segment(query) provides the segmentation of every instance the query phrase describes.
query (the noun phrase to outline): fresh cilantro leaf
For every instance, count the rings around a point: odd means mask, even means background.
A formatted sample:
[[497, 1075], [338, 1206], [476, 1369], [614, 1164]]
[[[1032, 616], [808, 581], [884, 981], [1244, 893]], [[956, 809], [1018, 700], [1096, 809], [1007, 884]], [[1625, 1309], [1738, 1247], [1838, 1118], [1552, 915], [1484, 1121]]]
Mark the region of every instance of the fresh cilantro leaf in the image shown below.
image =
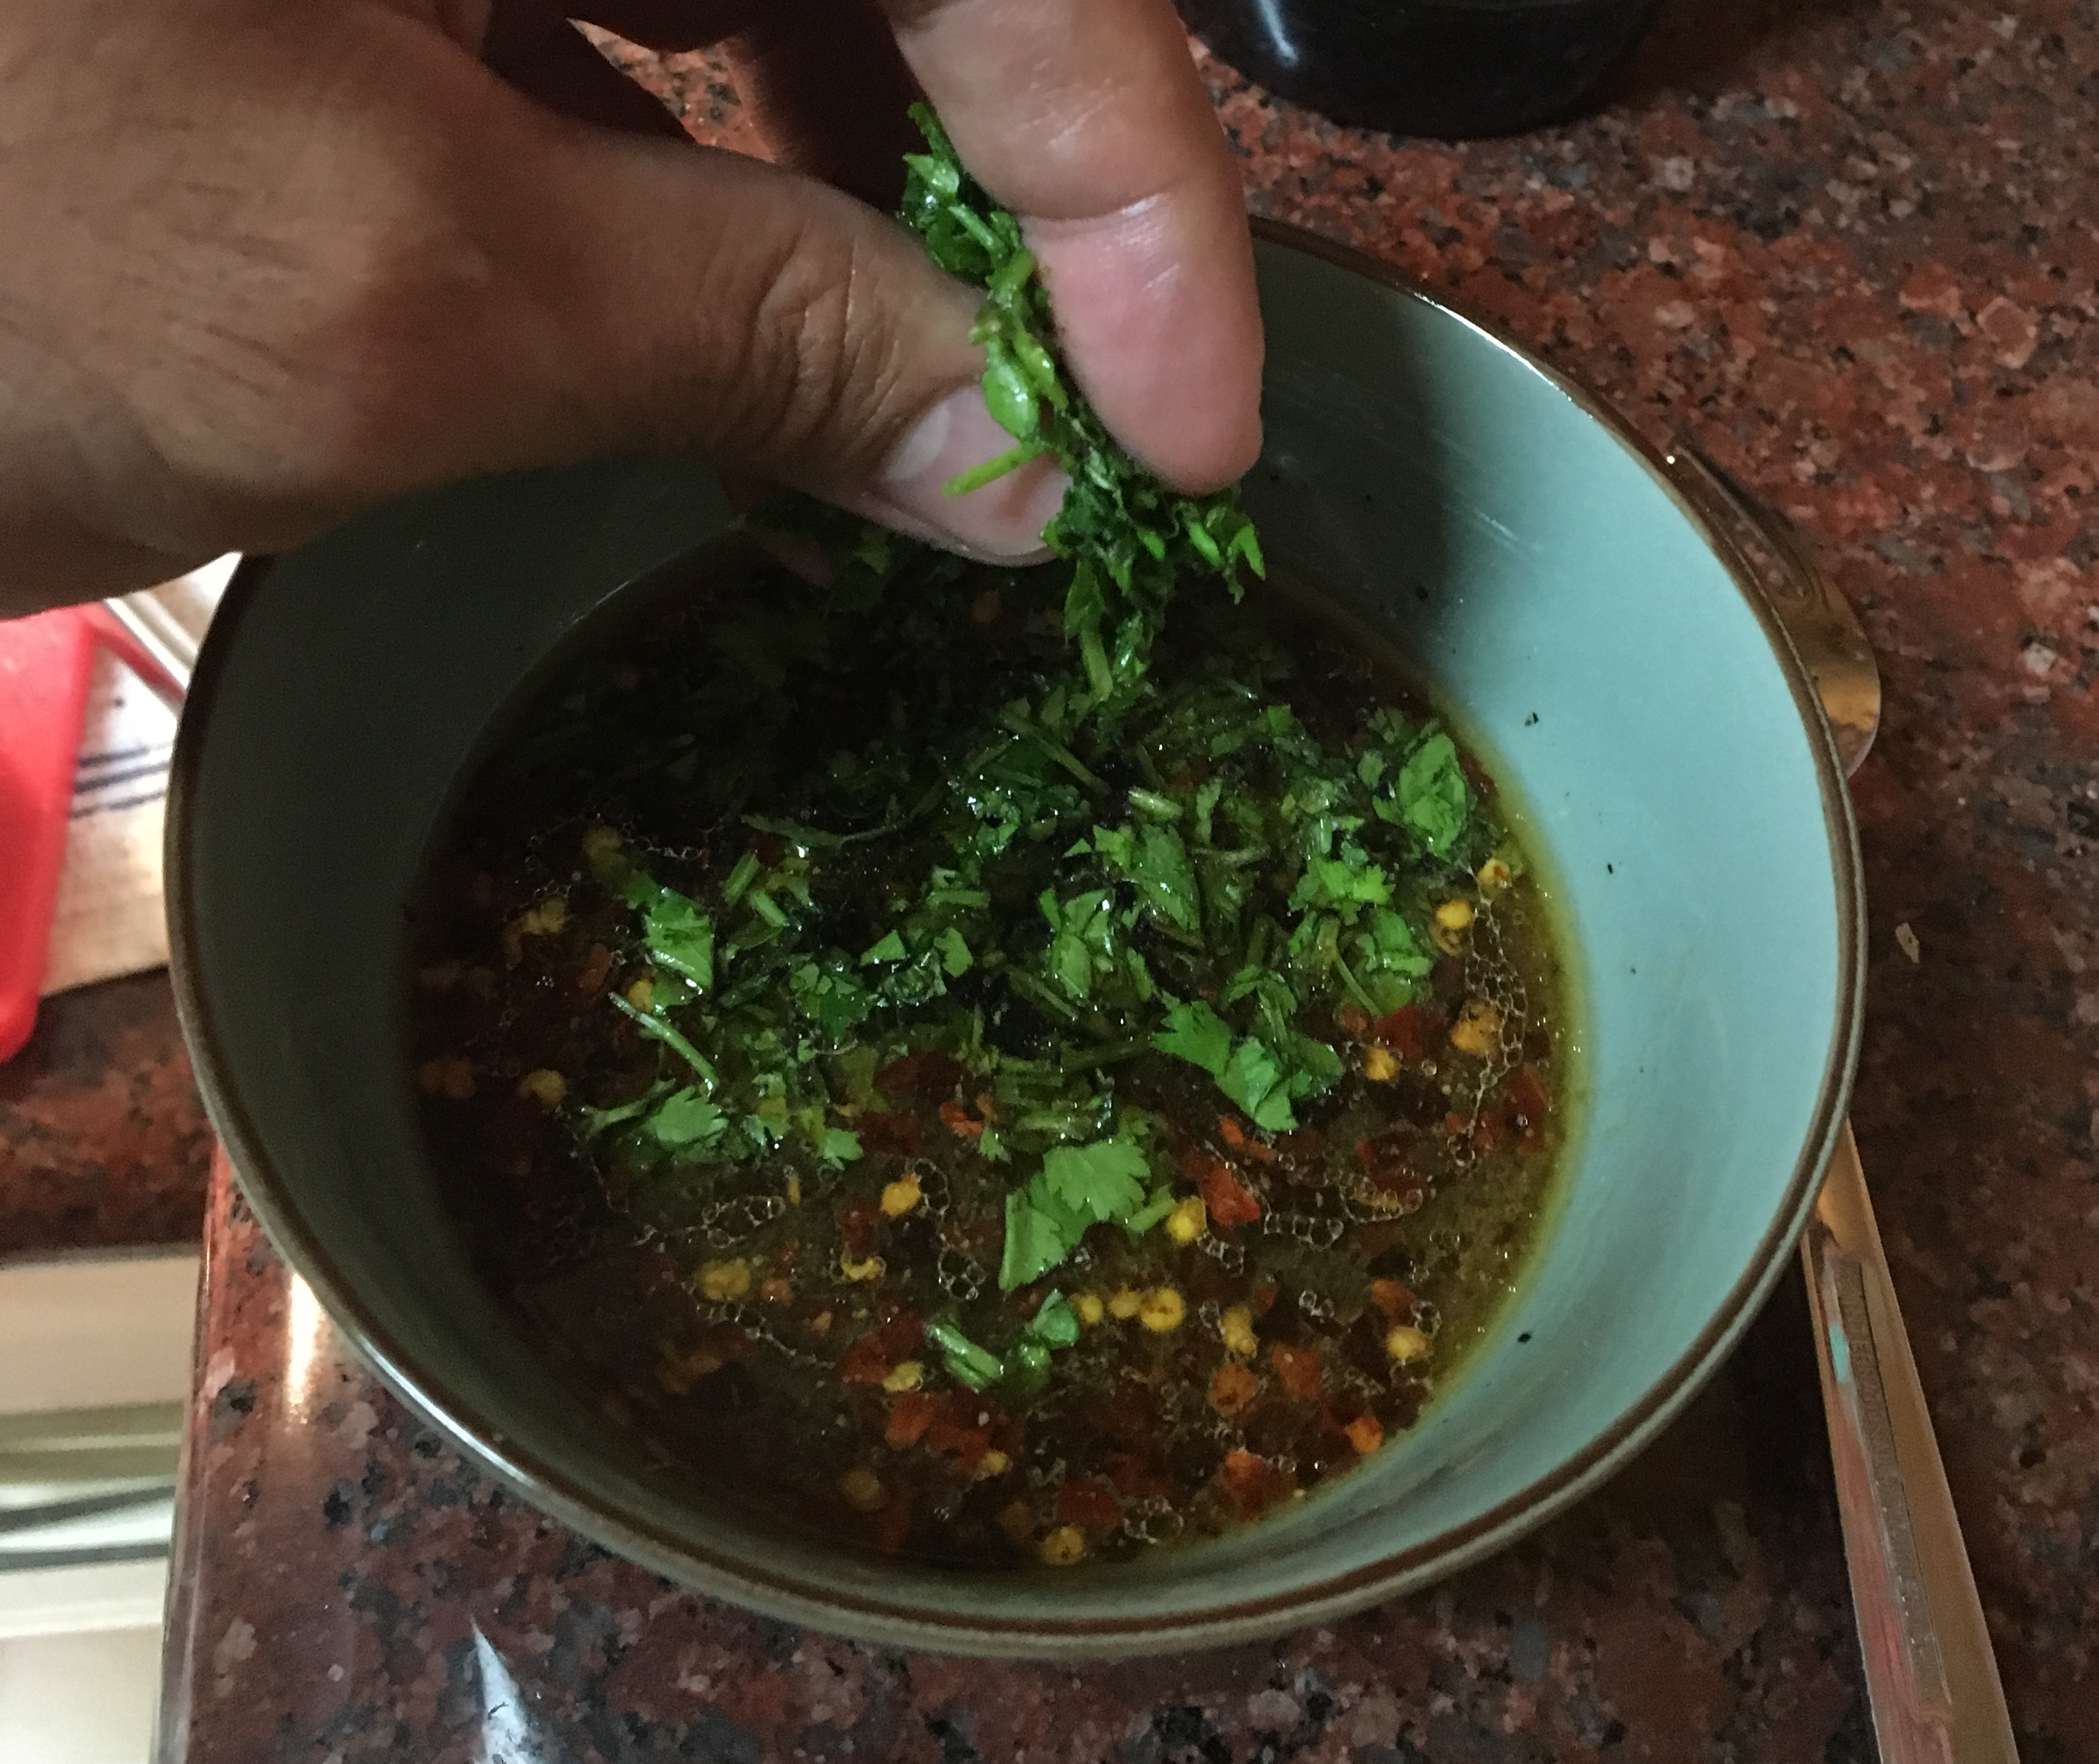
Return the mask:
[[1309, 862], [1293, 891], [1289, 903], [1296, 908], [1347, 908], [1362, 905], [1384, 906], [1391, 900], [1390, 885], [1383, 868], [1364, 862], [1353, 862], [1344, 857], [1318, 857]]
[[909, 953], [900, 933], [893, 929], [860, 956], [862, 966], [904, 960]]
[[1257, 1037], [1248, 1036], [1238, 1044], [1217, 1081], [1223, 1092], [1261, 1126], [1273, 1131], [1287, 1131], [1297, 1126], [1287, 1090], [1283, 1088], [1283, 1071], [1271, 1051]]
[[922, 103], [911, 112], [928, 143], [926, 153], [909, 156], [900, 218], [922, 237], [936, 265], [985, 290], [971, 337], [987, 353], [982, 388], [988, 408], [1018, 444], [949, 484], [951, 494], [974, 490], [1046, 451], [1057, 458], [1070, 483], [1063, 506], [1043, 531], [1045, 543], [1075, 565], [1065, 617], [1094, 700], [1104, 701], [1141, 680], [1177, 576], [1201, 573], [1222, 577], [1236, 599], [1240, 565], [1264, 574], [1261, 547], [1233, 490], [1198, 499], [1179, 495], [1129, 457], [1079, 395], [1061, 364], [1049, 301], [1014, 217], [996, 204], [967, 172], [934, 112]]
[[647, 907], [644, 939], [653, 959], [684, 977], [703, 992], [714, 984], [715, 935], [711, 917], [695, 901], [673, 890], [660, 887]]
[[970, 1339], [953, 1323], [939, 1318], [927, 1322], [924, 1333], [943, 1353], [944, 1367], [957, 1381], [974, 1391], [983, 1391], [1002, 1379], [1005, 1371], [1004, 1362]]
[[873, 1012], [877, 996], [863, 985], [847, 964], [842, 953], [832, 952], [823, 961], [812, 961], [798, 965], [789, 977], [790, 988], [801, 1014], [816, 1027], [822, 1047], [837, 1046]]
[[1178, 830], [1169, 825], [1147, 825], [1140, 832], [1133, 873], [1148, 911], [1183, 930], [1194, 932], [1199, 926], [1199, 905], [1195, 878], [1186, 847]]
[[1206, 1002], [1196, 1001], [1174, 1005], [1167, 1013], [1164, 1027], [1154, 1036], [1152, 1044], [1158, 1050], [1194, 1063], [1215, 1077], [1221, 1075], [1232, 1054], [1232, 1033], [1230, 1027]]
[[1006, 1199], [1005, 1230], [999, 1280], [1001, 1290], [1010, 1291], [1031, 1282], [1062, 1262], [1081, 1238], [1089, 1221], [1058, 1201], [1039, 1173], [1025, 1188], [1010, 1191]]
[[1365, 928], [1355, 935], [1351, 948], [1353, 970], [1372, 1008], [1380, 1015], [1411, 1002], [1419, 992], [1419, 983], [1432, 969], [1432, 956], [1422, 947], [1410, 924], [1400, 913], [1381, 908], [1371, 916]]
[[719, 1139], [728, 1123], [724, 1114], [698, 1087], [686, 1087], [673, 1093], [659, 1103], [644, 1124], [645, 1130], [662, 1146], [678, 1149], [701, 1149]]
[[1116, 966], [1113, 948], [1115, 922], [1106, 890], [1089, 891], [1061, 901], [1051, 888], [1039, 896], [1038, 906], [1054, 931], [1045, 962], [1050, 974], [1072, 998], [1085, 999], [1093, 995], [1097, 974], [1104, 976]]
[[856, 1132], [835, 1128], [825, 1128], [817, 1142], [817, 1155], [827, 1166], [836, 1168], [858, 1159], [863, 1155], [861, 1144]]
[[1107, 1222], [1133, 1212], [1145, 1203], [1144, 1180], [1150, 1168], [1142, 1149], [1119, 1137], [1081, 1146], [1055, 1146], [1045, 1154], [1041, 1177], [1050, 1193], [1072, 1213], [1089, 1222]]
[[942, 965], [949, 978], [957, 978], [967, 972], [973, 964], [974, 958], [968, 943], [958, 929], [950, 926], [942, 931], [935, 940]]
[[1447, 734], [1439, 732], [1430, 735], [1410, 756], [1398, 774], [1395, 794], [1402, 819], [1437, 856], [1447, 856], [1463, 833], [1472, 810], [1472, 794], [1460, 764], [1454, 744]]
[[1292, 1101], [1303, 1101], [1324, 1093], [1339, 1080], [1344, 1069], [1340, 1056], [1331, 1045], [1317, 1038], [1295, 1032], [1286, 1045], [1287, 1067], [1283, 1079], [1283, 1088]]

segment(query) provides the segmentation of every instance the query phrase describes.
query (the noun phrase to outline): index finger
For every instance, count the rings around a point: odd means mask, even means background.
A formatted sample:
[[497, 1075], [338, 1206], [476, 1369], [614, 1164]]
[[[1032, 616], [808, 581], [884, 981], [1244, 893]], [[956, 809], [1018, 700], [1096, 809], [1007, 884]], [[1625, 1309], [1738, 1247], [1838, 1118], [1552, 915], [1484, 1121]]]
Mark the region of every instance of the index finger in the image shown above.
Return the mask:
[[1048, 286], [1067, 363], [1094, 408], [1134, 455], [1181, 489], [1214, 489], [1241, 476], [1259, 453], [1262, 340], [1241, 182], [1169, 0], [885, 0], [905, 58], [931, 97], [973, 175], [1019, 218]]

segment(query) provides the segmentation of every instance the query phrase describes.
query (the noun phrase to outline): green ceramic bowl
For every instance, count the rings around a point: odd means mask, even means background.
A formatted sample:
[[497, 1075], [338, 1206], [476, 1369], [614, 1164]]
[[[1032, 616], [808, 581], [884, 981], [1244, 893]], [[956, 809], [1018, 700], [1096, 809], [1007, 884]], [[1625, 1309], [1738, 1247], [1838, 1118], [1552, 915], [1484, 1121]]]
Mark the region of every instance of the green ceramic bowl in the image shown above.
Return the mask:
[[434, 825], [486, 727], [565, 631], [623, 584], [723, 532], [731, 512], [711, 477], [684, 463], [610, 464], [476, 483], [387, 508], [237, 582], [202, 657], [176, 756], [168, 869], [178, 997], [206, 1100], [257, 1212], [351, 1342], [399, 1394], [526, 1496], [583, 1533], [689, 1586], [783, 1617], [886, 1643], [1036, 1656], [1112, 1654], [1224, 1643], [1327, 1617], [1422, 1585], [1500, 1546], [1591, 1489], [1652, 1439], [1735, 1343], [1787, 1260], [1842, 1115], [1858, 1033], [1861, 901], [1851, 821], [1834, 754], [1806, 678], [1736, 554], [1622, 423], [1504, 340], [1361, 259], [1270, 231], [1258, 251], [1269, 338], [1266, 455], [1248, 488], [1270, 556], [1335, 592], [1410, 653], [1524, 799], [1578, 948], [1586, 1100], [1557, 1221], [1511, 1313], [1415, 1432], [1333, 1489], [1238, 1536], [1126, 1564], [1050, 1573], [964, 1573], [868, 1560], [737, 1518], [644, 1456], [539, 1364], [475, 1278], [433, 1194], [404, 1067], [404, 906]]

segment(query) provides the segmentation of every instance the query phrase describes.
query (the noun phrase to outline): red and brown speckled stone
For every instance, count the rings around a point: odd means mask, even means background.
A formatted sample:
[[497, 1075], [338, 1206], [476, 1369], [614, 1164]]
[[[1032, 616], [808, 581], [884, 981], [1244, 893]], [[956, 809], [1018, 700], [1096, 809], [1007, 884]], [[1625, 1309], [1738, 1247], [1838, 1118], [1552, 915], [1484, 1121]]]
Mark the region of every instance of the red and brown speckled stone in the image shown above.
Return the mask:
[[[1342, 239], [1451, 292], [1599, 389], [1659, 441], [1686, 432], [1815, 534], [1872, 635], [1887, 684], [1887, 722], [1856, 790], [1874, 917], [1868, 1032], [1855, 1115], [2027, 1757], [2099, 1760], [2099, 23], [2086, 4], [1679, 0], [1604, 115], [1517, 139], [1458, 146], [1393, 143], [1280, 107], [1204, 59], [1257, 209]], [[286, 1282], [243, 1212], [222, 1195], [213, 1226], [205, 1370], [184, 1511], [171, 1757], [723, 1758], [1248, 1760], [1861, 1759], [1870, 1755], [1800, 1304], [1789, 1284], [1727, 1372], [1639, 1466], [1533, 1539], [1423, 1598], [1255, 1648], [1072, 1671], [873, 1653], [705, 1604], [581, 1543], [464, 1466], [323, 1345], [297, 1390], [287, 1389]], [[624, 55], [711, 140], [750, 145], [725, 62]]]
[[0, 1256], [195, 1240], [203, 1222], [211, 1142], [178, 1028], [167, 976], [157, 972], [86, 988], [44, 1000], [31, 1041], [0, 1067]]

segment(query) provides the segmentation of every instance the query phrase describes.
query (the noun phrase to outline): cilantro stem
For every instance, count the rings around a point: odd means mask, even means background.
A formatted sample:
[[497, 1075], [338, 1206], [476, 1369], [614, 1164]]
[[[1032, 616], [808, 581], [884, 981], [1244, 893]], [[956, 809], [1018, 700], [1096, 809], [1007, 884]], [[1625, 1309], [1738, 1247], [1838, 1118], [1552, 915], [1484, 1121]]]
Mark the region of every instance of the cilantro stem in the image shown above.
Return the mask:
[[705, 1082], [711, 1093], [719, 1081], [715, 1070], [686, 1037], [662, 1018], [638, 1009], [616, 991], [608, 995], [612, 1003], [635, 1022], [644, 1034], [666, 1045], [679, 1054]]
[[1006, 476], [1047, 451], [1040, 441], [1027, 441], [953, 477], [944, 486], [944, 495], [958, 497], [970, 493]]

